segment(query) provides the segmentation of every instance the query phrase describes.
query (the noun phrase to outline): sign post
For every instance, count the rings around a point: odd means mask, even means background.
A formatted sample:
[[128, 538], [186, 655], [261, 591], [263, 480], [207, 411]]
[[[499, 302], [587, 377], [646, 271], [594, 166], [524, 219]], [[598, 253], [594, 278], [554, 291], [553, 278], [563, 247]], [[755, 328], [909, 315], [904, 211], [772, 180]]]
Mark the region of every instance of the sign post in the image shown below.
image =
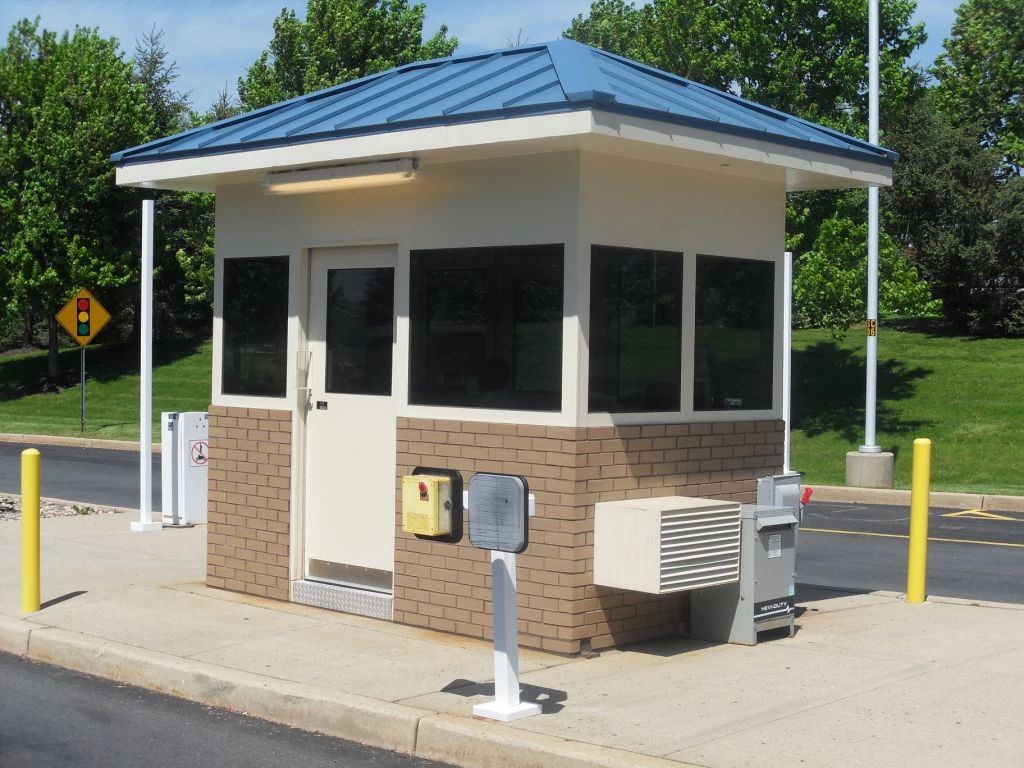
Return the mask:
[[76, 341], [80, 346], [80, 429], [84, 434], [86, 423], [86, 397], [85, 348], [110, 320], [112, 316], [95, 297], [86, 289], [81, 289], [75, 295], [57, 314], [55, 319]]
[[516, 554], [525, 550], [528, 544], [529, 491], [525, 477], [478, 472], [468, 483], [470, 541], [475, 547], [491, 550], [492, 580], [492, 602], [495, 676], [495, 700], [473, 706], [474, 715], [507, 722], [538, 714], [542, 711], [536, 702], [521, 702], [518, 672], [518, 643], [516, 569]]

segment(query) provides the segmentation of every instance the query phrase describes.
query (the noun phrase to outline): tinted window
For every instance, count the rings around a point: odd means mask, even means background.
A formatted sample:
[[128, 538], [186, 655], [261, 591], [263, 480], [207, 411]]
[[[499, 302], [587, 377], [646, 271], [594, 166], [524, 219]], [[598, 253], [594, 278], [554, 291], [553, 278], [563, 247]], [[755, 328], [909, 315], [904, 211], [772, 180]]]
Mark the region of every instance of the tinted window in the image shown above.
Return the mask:
[[772, 405], [774, 294], [775, 265], [771, 262], [706, 256], [698, 256], [696, 268], [696, 317], [694, 371], [694, 409], [699, 410], [738, 409], [770, 409]]
[[594, 245], [592, 252], [590, 315], [589, 411], [646, 412], [679, 410], [681, 383], [682, 254]]
[[222, 338], [222, 393], [231, 394], [280, 397], [285, 395], [287, 362], [288, 277], [289, 265], [287, 256], [278, 257], [226, 259], [224, 263]]
[[326, 376], [325, 388], [327, 392], [355, 394], [391, 395], [392, 367], [394, 273], [393, 268], [353, 268], [329, 270], [327, 287]]
[[564, 282], [563, 245], [549, 245], [419, 251], [411, 254], [410, 403], [529, 410], [560, 410], [561, 404], [562, 320]]

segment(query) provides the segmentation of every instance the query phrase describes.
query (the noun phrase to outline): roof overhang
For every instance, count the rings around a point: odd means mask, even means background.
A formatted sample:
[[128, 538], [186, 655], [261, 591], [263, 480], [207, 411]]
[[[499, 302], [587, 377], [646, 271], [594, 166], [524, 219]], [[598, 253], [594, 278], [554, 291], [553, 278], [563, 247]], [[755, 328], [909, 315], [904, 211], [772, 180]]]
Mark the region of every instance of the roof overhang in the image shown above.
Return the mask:
[[887, 186], [893, 181], [890, 162], [859, 160], [815, 149], [615, 113], [590, 109], [575, 111], [417, 128], [282, 146], [121, 165], [115, 170], [118, 185], [186, 191], [215, 192], [218, 186], [261, 181], [267, 172], [403, 157], [416, 157], [422, 165], [574, 150], [589, 151], [785, 184], [787, 191]]

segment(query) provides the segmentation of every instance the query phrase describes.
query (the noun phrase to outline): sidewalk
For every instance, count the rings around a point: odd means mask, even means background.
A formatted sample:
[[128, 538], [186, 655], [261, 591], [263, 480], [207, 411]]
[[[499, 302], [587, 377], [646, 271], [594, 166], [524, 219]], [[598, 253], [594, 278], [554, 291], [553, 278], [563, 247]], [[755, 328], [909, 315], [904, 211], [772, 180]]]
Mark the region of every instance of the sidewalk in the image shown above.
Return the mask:
[[820, 592], [804, 595], [797, 637], [769, 641], [753, 648], [678, 641], [654, 643], [585, 660], [524, 651], [521, 658], [525, 696], [542, 702], [545, 714], [507, 725], [472, 718], [471, 705], [489, 698], [492, 663], [489, 644], [368, 619], [207, 589], [203, 584], [205, 528], [139, 535], [128, 532], [128, 515], [43, 519], [43, 599], [55, 602], [25, 619], [18, 612], [20, 526], [0, 521], [0, 649], [286, 723], [458, 765], [560, 768], [647, 766], [905, 766], [1018, 766], [1024, 745], [1024, 607], [975, 606], [963, 601], [937, 601], [908, 607], [896, 595]]

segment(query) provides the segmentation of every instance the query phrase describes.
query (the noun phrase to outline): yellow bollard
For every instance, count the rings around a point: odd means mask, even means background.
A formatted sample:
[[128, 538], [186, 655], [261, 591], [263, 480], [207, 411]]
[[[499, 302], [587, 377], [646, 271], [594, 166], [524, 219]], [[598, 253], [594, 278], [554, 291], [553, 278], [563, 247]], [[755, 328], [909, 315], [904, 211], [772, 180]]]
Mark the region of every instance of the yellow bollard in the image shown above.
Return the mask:
[[908, 566], [906, 599], [908, 603], [920, 603], [925, 601], [926, 589], [930, 471], [931, 449], [931, 440], [924, 438], [914, 439], [913, 455]]
[[21, 504], [22, 526], [22, 593], [21, 608], [24, 613], [40, 611], [40, 501], [41, 455], [37, 449], [25, 449], [21, 456]]

